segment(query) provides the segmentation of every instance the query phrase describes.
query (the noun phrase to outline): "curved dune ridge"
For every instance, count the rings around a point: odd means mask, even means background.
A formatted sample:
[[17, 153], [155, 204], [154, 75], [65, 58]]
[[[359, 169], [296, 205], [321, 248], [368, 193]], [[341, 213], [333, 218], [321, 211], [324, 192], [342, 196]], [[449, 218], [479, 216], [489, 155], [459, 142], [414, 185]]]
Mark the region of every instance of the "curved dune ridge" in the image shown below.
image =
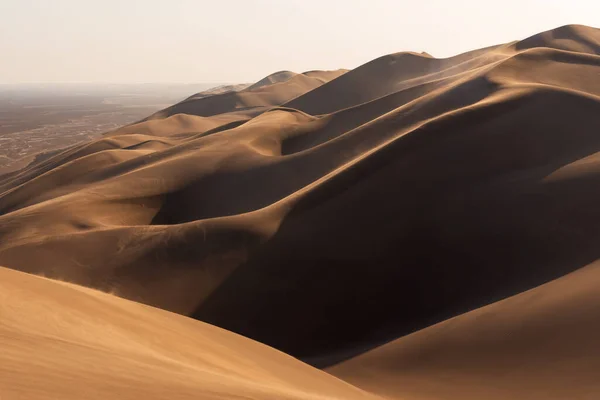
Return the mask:
[[598, 260], [600, 179], [600, 30], [571, 24], [521, 40], [438, 60], [425, 53], [399, 53], [383, 56], [351, 71], [278, 72], [244, 89], [191, 97], [136, 123], [107, 133], [104, 137], [37, 160], [22, 170], [0, 180], [0, 265], [93, 288], [216, 325], [268, 345], [318, 367], [322, 367], [375, 395], [401, 399], [508, 398], [584, 398], [599, 395], [597, 348], [592, 339], [599, 333], [594, 315], [596, 267], [584, 267]]
[[488, 306], [467, 313], [399, 339], [332, 367], [326, 371], [366, 389], [389, 398], [432, 399], [583, 399], [596, 398], [600, 392], [598, 373], [600, 369], [600, 349], [598, 345], [600, 294], [600, 264], [597, 262], [580, 270], [539, 287]]
[[204, 323], [79, 286], [49, 280], [0, 267], [0, 336], [2, 340], [0, 355], [0, 394], [7, 399], [251, 399], [375, 399], [368, 394], [280, 352], [258, 343]]

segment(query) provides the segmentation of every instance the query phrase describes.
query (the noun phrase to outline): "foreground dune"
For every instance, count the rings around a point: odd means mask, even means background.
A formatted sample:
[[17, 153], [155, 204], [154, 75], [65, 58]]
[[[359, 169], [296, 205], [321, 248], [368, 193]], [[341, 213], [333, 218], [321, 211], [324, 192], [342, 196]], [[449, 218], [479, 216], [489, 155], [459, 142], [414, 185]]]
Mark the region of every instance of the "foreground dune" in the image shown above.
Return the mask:
[[600, 397], [600, 348], [597, 343], [600, 330], [600, 263], [596, 263], [550, 283], [483, 308], [472, 311], [392, 342], [328, 369], [333, 374], [365, 389], [392, 398], [425, 399], [493, 399], [595, 399]]
[[[467, 380], [468, 373], [489, 384], [489, 397], [547, 393], [576, 379], [580, 367], [596, 373], [599, 366], [586, 359], [580, 362], [551, 348], [551, 342], [531, 338], [562, 297], [578, 292], [570, 274], [600, 257], [600, 189], [600, 30], [571, 24], [518, 41], [440, 59], [417, 53], [396, 53], [379, 58], [350, 71], [278, 72], [240, 91], [193, 96], [140, 122], [108, 133], [102, 139], [75, 146], [37, 161], [0, 182], [0, 265], [73, 282], [198, 319], [262, 342], [318, 367], [327, 367], [395, 339], [414, 334], [383, 350], [378, 351], [332, 370], [378, 393], [402, 396], [402, 385], [418, 398], [445, 394], [458, 398], [462, 386], [466, 397], [482, 396], [486, 388]], [[506, 341], [506, 355], [531, 378], [531, 385], [476, 374], [474, 370], [494, 371], [491, 339]], [[524, 292], [556, 279], [556, 298], [539, 303], [539, 314], [522, 316], [538, 322], [520, 326], [510, 319], [528, 311], [512, 305]], [[463, 333], [482, 332], [483, 337], [463, 349], [483, 356], [460, 360], [451, 350], [458, 342], [442, 327], [457, 324]], [[516, 295], [509, 300], [492, 306], [516, 332], [508, 340], [495, 323], [478, 323], [479, 308]], [[409, 372], [406, 342], [422, 347], [430, 363]], [[590, 322], [590, 335], [600, 333], [587, 313], [572, 324], [575, 330]], [[543, 364], [543, 359], [565, 364], [563, 372]], [[578, 314], [584, 305], [565, 301], [564, 306]], [[591, 385], [589, 376], [581, 373], [581, 393]], [[383, 372], [372, 378], [362, 364]], [[545, 380], [553, 380], [543, 391], [534, 387]], [[580, 294], [596, 302], [585, 286]], [[424, 388], [439, 379], [439, 390]], [[456, 321], [435, 325], [463, 313]], [[499, 372], [512, 377], [509, 366]], [[389, 365], [399, 360], [399, 372]], [[444, 343], [438, 355], [435, 343]]]
[[4, 399], [283, 399], [364, 399], [375, 398], [347, 384], [275, 350], [213, 326], [96, 291], [0, 268], [0, 396]]

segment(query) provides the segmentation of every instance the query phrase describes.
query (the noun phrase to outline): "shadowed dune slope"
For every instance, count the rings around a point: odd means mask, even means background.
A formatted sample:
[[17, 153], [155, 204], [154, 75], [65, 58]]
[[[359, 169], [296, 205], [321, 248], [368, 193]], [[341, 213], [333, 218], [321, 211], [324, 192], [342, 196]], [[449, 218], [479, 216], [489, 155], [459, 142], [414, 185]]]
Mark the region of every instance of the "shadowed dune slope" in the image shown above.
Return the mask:
[[0, 268], [0, 338], [0, 395], [7, 399], [271, 399], [369, 399], [374, 397], [276, 350], [223, 330], [194, 320], [88, 289]]
[[497, 303], [459, 316], [392, 342], [328, 369], [329, 372], [359, 386], [390, 398], [431, 399], [488, 399], [492, 400], [511, 399], [592, 399], [600, 397], [600, 382], [597, 375], [600, 370], [600, 349], [598, 345], [600, 294], [600, 263], [595, 263], [560, 279]]
[[0, 264], [26, 272], [39, 273], [115, 293], [123, 297], [193, 317], [258, 340], [318, 366], [326, 366], [380, 344], [564, 276], [595, 261], [600, 255], [600, 156], [600, 65], [598, 29], [569, 25], [527, 39], [440, 60], [424, 54], [400, 53], [382, 57], [349, 72], [306, 72], [257, 88], [180, 103], [144, 121], [110, 133], [101, 139], [51, 155], [0, 181]]

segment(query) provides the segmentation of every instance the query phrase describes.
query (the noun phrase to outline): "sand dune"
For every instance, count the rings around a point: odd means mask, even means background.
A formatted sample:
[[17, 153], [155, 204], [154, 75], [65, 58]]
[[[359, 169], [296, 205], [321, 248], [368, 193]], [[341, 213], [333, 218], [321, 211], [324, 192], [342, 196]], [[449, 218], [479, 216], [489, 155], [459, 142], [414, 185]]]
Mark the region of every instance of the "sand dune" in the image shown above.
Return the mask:
[[298, 74], [291, 71], [280, 71], [275, 73], [271, 74], [248, 87], [248, 90], [252, 90], [256, 89], [273, 84], [287, 81], [291, 79]]
[[[522, 40], [442, 59], [416, 53], [399, 53], [381, 57], [353, 70], [276, 73], [243, 90], [188, 99], [139, 122], [110, 132], [99, 140], [75, 146], [42, 159], [0, 181], [0, 265], [77, 283], [208, 322], [264, 343], [323, 368], [400, 337], [399, 348], [443, 327], [420, 330], [461, 314], [461, 330], [476, 330], [471, 311], [554, 280], [567, 295], [566, 275], [596, 261], [599, 239], [600, 163], [600, 30], [581, 26], [566, 26]], [[394, 345], [368, 354], [332, 370], [370, 389], [402, 398], [403, 393], [421, 398], [442, 393], [457, 397], [464, 386], [466, 399], [484, 393], [481, 385], [463, 383], [453, 392], [448, 386], [465, 378], [465, 371], [483, 366], [487, 341], [470, 344], [483, 355], [461, 365], [455, 376], [430, 391], [426, 374], [451, 362], [442, 352], [414, 374], [420, 380], [405, 391], [390, 381], [409, 382], [411, 374], [378, 365], [382, 352], [403, 363], [407, 356]], [[535, 327], [516, 327], [506, 350], [518, 362], [517, 349], [528, 341]], [[515, 393], [541, 395], [550, 392], [517, 383], [490, 391], [490, 397]], [[534, 373], [532, 364], [523, 371], [540, 384], [552, 374], [551, 366]], [[547, 389], [575, 380], [576, 364]], [[511, 300], [492, 306], [511, 316]], [[550, 349], [542, 340], [529, 361]], [[380, 377], [370, 377], [363, 364], [383, 371]], [[439, 332], [439, 341], [451, 346], [454, 338]], [[586, 317], [572, 323], [579, 330]], [[556, 353], [556, 363], [569, 357]], [[577, 313], [581, 304], [568, 304]], [[592, 387], [586, 377], [581, 388]]]
[[218, 95], [230, 92], [237, 92], [247, 88], [251, 84], [232, 84], [228, 85], [222, 85], [211, 88], [195, 94], [187, 98], [186, 100], [196, 99]]
[[148, 118], [150, 119], [163, 118], [181, 113], [206, 117], [237, 111], [249, 111], [251, 116], [255, 116], [259, 112], [263, 112], [270, 108], [281, 104], [316, 88], [328, 81], [344, 74], [346, 70], [323, 71], [306, 74], [297, 74], [288, 71], [284, 71], [270, 75], [253, 85], [240, 91], [234, 91], [207, 97], [198, 98], [192, 97], [182, 102], [161, 111]]
[[92, 290], [0, 268], [0, 335], [2, 339], [0, 355], [0, 393], [4, 399], [165, 399], [236, 399], [249, 398], [272, 399], [368, 399], [374, 397], [339, 380], [268, 347], [210, 325]]
[[550, 283], [483, 308], [467, 313], [392, 342], [328, 369], [333, 374], [373, 392], [393, 398], [428, 399], [591, 399], [600, 397], [600, 382], [597, 375], [600, 370], [600, 350], [597, 339], [600, 328], [600, 316], [597, 311], [600, 304], [600, 263], [595, 263]]

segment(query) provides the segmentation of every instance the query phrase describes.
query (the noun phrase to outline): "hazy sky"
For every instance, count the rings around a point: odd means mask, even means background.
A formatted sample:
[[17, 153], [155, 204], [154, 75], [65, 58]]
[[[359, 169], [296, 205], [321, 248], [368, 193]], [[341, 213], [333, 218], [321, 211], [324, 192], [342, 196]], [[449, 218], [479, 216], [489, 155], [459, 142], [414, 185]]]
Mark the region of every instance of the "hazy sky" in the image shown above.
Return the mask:
[[445, 57], [469, 50], [521, 38], [562, 25], [575, 23], [600, 27], [600, 0], [506, 0], [498, 1], [464, 0], [140, 0], [0, 0], [0, 83], [85, 81], [92, 82], [236, 82], [255, 81], [272, 72], [285, 69], [300, 72], [313, 69], [352, 68], [384, 54], [407, 50], [427, 52], [437, 57]]

